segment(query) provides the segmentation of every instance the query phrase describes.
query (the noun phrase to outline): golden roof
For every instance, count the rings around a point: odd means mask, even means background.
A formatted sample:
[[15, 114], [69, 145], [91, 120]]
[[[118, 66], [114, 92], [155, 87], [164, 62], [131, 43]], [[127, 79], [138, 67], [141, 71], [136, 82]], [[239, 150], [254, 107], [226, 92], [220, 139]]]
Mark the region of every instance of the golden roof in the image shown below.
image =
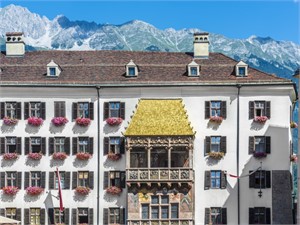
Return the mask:
[[124, 134], [126, 136], [194, 136], [193, 130], [189, 123], [187, 114], [182, 103], [182, 99], [141, 99], [138, 104], [135, 114], [134, 114], [130, 123]]

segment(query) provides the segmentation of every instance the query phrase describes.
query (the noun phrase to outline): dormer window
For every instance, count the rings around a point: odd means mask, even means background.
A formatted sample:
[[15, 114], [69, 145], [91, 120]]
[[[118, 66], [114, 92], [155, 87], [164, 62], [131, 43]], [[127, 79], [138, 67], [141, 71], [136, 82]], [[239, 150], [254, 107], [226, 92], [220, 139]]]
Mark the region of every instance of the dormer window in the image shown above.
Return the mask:
[[50, 76], [56, 76], [56, 68], [52, 67], [53, 68], [49, 68], [50, 72]]
[[130, 77], [134, 77], [138, 75], [138, 70], [137, 65], [132, 61], [134, 60], [130, 60], [130, 61], [126, 66], [126, 76]]
[[200, 74], [199, 70], [199, 66], [194, 60], [189, 64], [188, 65], [188, 76], [199, 76]]
[[47, 63], [47, 76], [52, 77], [58, 77], [61, 71], [61, 69], [58, 64], [56, 64], [52, 59], [51, 61], [48, 65]]
[[246, 77], [248, 74], [248, 65], [242, 61], [240, 61], [236, 66], [236, 76], [241, 77]]

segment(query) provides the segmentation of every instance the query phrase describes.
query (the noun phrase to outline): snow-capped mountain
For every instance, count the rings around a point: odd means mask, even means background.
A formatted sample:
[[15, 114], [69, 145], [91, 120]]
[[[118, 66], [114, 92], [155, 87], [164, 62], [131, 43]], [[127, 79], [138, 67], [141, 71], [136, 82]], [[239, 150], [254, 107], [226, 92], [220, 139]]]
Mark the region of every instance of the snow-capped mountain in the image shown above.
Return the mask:
[[[15, 31], [23, 31], [26, 37], [26, 43], [35, 48], [60, 49], [81, 50], [96, 49], [152, 51], [193, 51], [193, 46], [192, 41], [193, 33], [201, 31], [200, 29], [191, 29], [175, 30], [171, 28], [164, 30], [160, 30], [152, 25], [142, 21], [135, 20], [119, 25], [101, 24], [97, 24], [93, 22], [79, 21], [71, 21], [64, 16], [60, 15], [50, 21], [47, 17], [30, 12], [27, 8], [14, 5], [10, 5], [0, 9], [0, 37], [3, 51], [5, 33]], [[288, 41], [276, 41], [269, 37], [264, 38], [260, 37], [252, 36], [247, 39], [231, 39], [219, 34], [210, 33], [210, 50], [214, 52], [221, 52], [236, 59], [242, 59], [252, 66], [264, 71], [271, 73], [276, 73], [277, 75], [290, 78], [293, 73], [299, 66], [300, 46]]]

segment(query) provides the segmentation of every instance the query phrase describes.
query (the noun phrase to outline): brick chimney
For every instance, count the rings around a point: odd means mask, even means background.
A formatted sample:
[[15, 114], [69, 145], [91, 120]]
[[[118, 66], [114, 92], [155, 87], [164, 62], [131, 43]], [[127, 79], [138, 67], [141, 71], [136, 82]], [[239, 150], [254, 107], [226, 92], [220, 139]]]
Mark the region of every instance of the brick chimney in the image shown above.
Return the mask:
[[23, 32], [10, 32], [6, 33], [6, 56], [12, 57], [15, 56], [24, 56], [25, 54], [25, 48], [24, 37]]
[[209, 56], [209, 33], [205, 32], [201, 32], [203, 33], [194, 33], [194, 42], [193, 40], [194, 46], [194, 58], [208, 58]]

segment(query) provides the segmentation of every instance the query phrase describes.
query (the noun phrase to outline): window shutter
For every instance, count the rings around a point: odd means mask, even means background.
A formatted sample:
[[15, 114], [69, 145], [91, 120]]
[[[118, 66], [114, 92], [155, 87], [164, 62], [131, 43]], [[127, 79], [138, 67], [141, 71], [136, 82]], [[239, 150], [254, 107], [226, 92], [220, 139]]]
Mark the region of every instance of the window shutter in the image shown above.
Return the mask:
[[70, 189], [70, 179], [71, 173], [69, 172], [65, 172], [65, 188], [63, 188], [67, 190]]
[[0, 137], [0, 154], [4, 154], [5, 152], [5, 138], [4, 137]]
[[269, 154], [271, 153], [271, 137], [269, 136], [264, 137], [266, 138], [266, 153]]
[[226, 136], [222, 136], [220, 142], [220, 148], [221, 152], [226, 153]]
[[28, 155], [30, 151], [30, 138], [29, 137], [25, 137], [25, 155]]
[[21, 119], [21, 102], [17, 102], [16, 105], [16, 117], [17, 119]]
[[[250, 175], [249, 178], [249, 188], [255, 188], [255, 173], [254, 173]], [[250, 174], [252, 171], [249, 171]]]
[[5, 216], [5, 210], [6, 209], [2, 208], [0, 210], [0, 216]]
[[120, 102], [120, 117], [123, 119], [125, 119], [125, 102]]
[[73, 207], [72, 212], [72, 225], [77, 225], [77, 209], [74, 209]]
[[222, 101], [221, 104], [221, 117], [223, 117], [223, 119], [226, 119], [227, 115], [227, 108], [226, 101]]
[[104, 111], [103, 118], [105, 121], [108, 117], [109, 119], [109, 102], [104, 102]]
[[45, 102], [41, 102], [41, 117], [44, 121], [46, 118], [46, 103]]
[[126, 186], [126, 177], [125, 172], [120, 172], [120, 184], [121, 188], [125, 188]]
[[41, 225], [45, 225], [45, 209], [42, 208], [40, 211], [40, 221]]
[[70, 221], [69, 223], [69, 216], [70, 212], [69, 214], [69, 208], [65, 208], [64, 211], [65, 214], [64, 219], [65, 221], [63, 222], [67, 225], [69, 225]]
[[120, 225], [125, 225], [125, 208], [120, 208]]
[[46, 139], [47, 138], [43, 137], [41, 139], [41, 151], [44, 156], [46, 153]]
[[222, 172], [221, 170], [221, 189], [225, 189], [227, 185], [227, 182], [226, 175], [223, 170]]
[[265, 104], [265, 116], [269, 117], [267, 118], [270, 119], [271, 117], [271, 110], [270, 101], [266, 101]]
[[55, 175], [54, 177], [54, 172], [49, 172], [49, 189], [54, 189], [54, 179]]
[[88, 150], [90, 154], [93, 154], [94, 141], [92, 140], [94, 140], [92, 136], [91, 138], [90, 136], [88, 146]]
[[89, 188], [92, 189], [94, 188], [94, 172], [92, 171], [93, 172], [89, 172]]
[[5, 185], [5, 172], [0, 172], [0, 189], [2, 189]]
[[44, 188], [45, 188], [46, 182], [46, 172], [41, 172], [41, 187]]
[[70, 137], [65, 137], [64, 144], [64, 149], [66, 150], [64, 150], [67, 155], [70, 155]]
[[269, 208], [265, 208], [265, 212], [266, 224], [271, 224], [271, 209]]
[[53, 225], [55, 224], [54, 217], [54, 208], [48, 208], [48, 219], [50, 224]]
[[211, 137], [210, 136], [206, 136], [205, 141], [205, 154], [208, 154], [210, 152], [211, 142]]
[[72, 120], [76, 120], [77, 116], [77, 107], [78, 109], [77, 103], [73, 103], [72, 108]]
[[205, 101], [205, 119], [209, 119], [210, 117], [210, 101]]
[[17, 208], [16, 211], [16, 220], [21, 221], [21, 215], [22, 217], [21, 212], [21, 208]]
[[29, 117], [29, 102], [25, 102], [24, 105], [24, 120], [28, 119]]
[[49, 147], [48, 152], [50, 157], [54, 152], [54, 138], [53, 137], [49, 137]]
[[249, 119], [253, 119], [254, 117], [254, 101], [249, 101]]
[[77, 172], [72, 172], [72, 189], [75, 189], [77, 186]]
[[89, 208], [88, 211], [88, 219], [89, 225], [93, 225], [94, 223], [93, 224], [94, 218], [93, 208]]
[[211, 180], [211, 172], [209, 171], [205, 171], [205, 180], [204, 185], [205, 185], [204, 189], [206, 190], [210, 188]]
[[108, 211], [109, 209], [107, 208], [103, 208], [103, 225], [108, 225]]
[[222, 224], [227, 224], [227, 208], [222, 208], [221, 211], [222, 220]]
[[266, 188], [271, 188], [271, 171], [265, 171], [266, 181]]
[[21, 155], [22, 154], [22, 150], [21, 137], [17, 137], [16, 140], [17, 144], [16, 142], [16, 152]]
[[109, 172], [105, 171], [104, 174], [103, 183], [104, 181], [103, 186], [104, 189], [108, 188], [108, 182]]
[[126, 138], [122, 137], [120, 139], [120, 154], [125, 154], [125, 139]]
[[29, 172], [25, 172], [24, 188], [25, 190], [28, 186], [29, 188], [30, 180], [30, 173]]
[[27, 208], [25, 208], [24, 211], [24, 223], [25, 225], [29, 225], [30, 223], [30, 210]]
[[20, 190], [22, 187], [22, 172], [17, 172], [17, 186]]
[[3, 119], [5, 116], [5, 102], [0, 102], [0, 114], [1, 118], [0, 119]]
[[210, 208], [205, 208], [205, 222], [204, 220], [205, 224], [205, 225], [209, 225], [210, 223]]
[[77, 137], [73, 137], [72, 140], [72, 149], [73, 155], [76, 155], [78, 151], [78, 138]]
[[103, 144], [104, 142], [103, 151], [103, 155], [107, 155], [109, 151], [109, 137], [104, 137], [104, 139]]
[[256, 139], [252, 136], [250, 136], [249, 139], [248, 153], [249, 155], [254, 153], [255, 149], [254, 148], [254, 139]]
[[249, 224], [254, 224], [254, 208], [249, 208]]
[[89, 104], [89, 118], [92, 120], [94, 120], [94, 103], [92, 102], [90, 103]]

